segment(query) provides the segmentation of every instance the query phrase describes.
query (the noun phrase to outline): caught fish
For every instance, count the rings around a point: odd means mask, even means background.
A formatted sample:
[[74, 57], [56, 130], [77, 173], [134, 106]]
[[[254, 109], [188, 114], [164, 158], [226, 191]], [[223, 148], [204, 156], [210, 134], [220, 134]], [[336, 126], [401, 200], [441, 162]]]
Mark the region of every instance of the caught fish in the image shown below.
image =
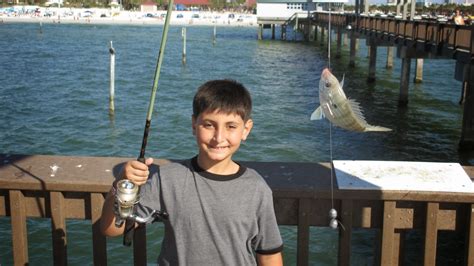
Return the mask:
[[347, 98], [342, 88], [343, 87], [344, 79], [339, 83], [336, 77], [327, 68], [322, 71], [319, 86], [319, 92], [320, 106], [311, 114], [311, 120], [318, 120], [325, 117], [335, 125], [344, 129], [352, 131], [364, 132], [371, 131], [391, 131], [391, 129], [379, 126], [374, 126], [367, 123], [363, 115], [360, 105], [356, 101]]

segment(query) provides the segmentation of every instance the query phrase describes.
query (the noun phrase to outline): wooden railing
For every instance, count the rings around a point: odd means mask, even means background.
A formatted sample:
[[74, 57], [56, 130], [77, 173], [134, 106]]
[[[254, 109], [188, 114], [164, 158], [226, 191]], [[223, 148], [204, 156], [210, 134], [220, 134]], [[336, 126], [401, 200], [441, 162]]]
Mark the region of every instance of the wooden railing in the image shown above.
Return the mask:
[[[92, 225], [94, 265], [107, 265], [107, 240], [100, 233], [98, 224], [105, 195], [122, 164], [131, 158], [93, 157], [85, 157], [0, 155], [0, 216], [11, 216], [13, 260], [17, 266], [29, 264], [27, 219], [33, 217], [51, 218], [52, 250], [55, 265], [64, 265], [67, 261], [67, 240], [66, 219], [83, 219], [90, 220]], [[337, 190], [333, 191], [334, 198], [334, 206], [340, 213], [340, 220], [345, 229], [339, 229], [339, 265], [351, 265], [352, 232], [354, 228], [375, 229], [380, 233], [374, 244], [377, 250], [374, 264], [385, 265], [396, 265], [403, 260], [404, 235], [408, 230], [417, 229], [424, 230], [423, 259], [425, 265], [436, 265], [438, 231], [443, 230], [463, 232], [467, 235], [465, 242], [465, 265], [474, 265], [474, 193], [448, 193], [405, 191], [385, 191], [375, 190], [367, 191]], [[330, 164], [323, 163], [244, 162], [244, 164], [257, 170], [267, 181], [274, 193], [276, 215], [279, 224], [297, 226], [297, 265], [309, 265], [310, 226], [328, 227], [328, 211], [332, 208]], [[135, 265], [146, 265], [145, 227], [136, 232], [134, 247]], [[474, 177], [474, 167], [463, 167], [470, 177]], [[168, 160], [157, 160], [157, 164], [165, 164]]]
[[[437, 54], [450, 57], [456, 57], [456, 59], [469, 63], [474, 57], [474, 26], [464, 25], [462, 26], [449, 23], [440, 23], [435, 21], [417, 20], [411, 21], [392, 18], [357, 16], [353, 14], [345, 14], [331, 13], [331, 24], [335, 26], [344, 27], [351, 25], [351, 30], [367, 36], [372, 36], [383, 39], [412, 46], [417, 44], [430, 45]], [[316, 23], [328, 24], [329, 20], [329, 13], [314, 12], [312, 20]]]

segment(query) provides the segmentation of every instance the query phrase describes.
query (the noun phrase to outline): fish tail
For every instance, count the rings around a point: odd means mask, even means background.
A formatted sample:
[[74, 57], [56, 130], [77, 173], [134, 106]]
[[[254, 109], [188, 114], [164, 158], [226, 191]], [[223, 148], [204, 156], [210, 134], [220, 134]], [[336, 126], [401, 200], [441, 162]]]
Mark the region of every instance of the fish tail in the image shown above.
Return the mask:
[[392, 131], [392, 129], [384, 127], [379, 126], [375, 126], [369, 125], [365, 128], [364, 132], [371, 131], [383, 132]]

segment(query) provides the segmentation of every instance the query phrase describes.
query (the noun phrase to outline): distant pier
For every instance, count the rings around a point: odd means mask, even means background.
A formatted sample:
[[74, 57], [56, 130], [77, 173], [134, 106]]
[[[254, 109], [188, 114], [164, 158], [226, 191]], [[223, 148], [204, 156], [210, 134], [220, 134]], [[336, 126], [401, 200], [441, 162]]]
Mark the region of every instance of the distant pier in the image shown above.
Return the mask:
[[272, 39], [275, 39], [275, 26], [281, 26], [281, 40], [291, 40], [291, 37], [287, 36], [287, 28], [292, 27], [294, 35], [297, 32], [303, 33], [304, 39], [308, 41], [327, 41], [324, 36], [328, 34], [329, 18], [331, 22], [331, 32], [336, 34], [337, 48], [335, 52], [335, 58], [341, 57], [341, 46], [343, 41], [349, 39], [350, 43], [349, 66], [355, 67], [355, 56], [359, 40], [364, 38], [369, 48], [369, 65], [367, 82], [376, 82], [376, 59], [378, 47], [387, 47], [387, 68], [393, 67], [393, 50], [395, 46], [397, 58], [401, 58], [400, 89], [398, 102], [399, 106], [406, 106], [408, 102], [408, 91], [411, 71], [410, 67], [412, 59], [417, 61], [414, 82], [422, 82], [423, 59], [456, 59], [455, 72], [455, 79], [462, 82], [461, 93], [462, 97], [460, 101], [464, 108], [459, 145], [459, 150], [466, 151], [474, 151], [474, 26], [459, 25], [423, 20], [406, 20], [393, 18], [364, 16], [355, 14], [346, 14], [323, 12], [314, 12], [309, 14], [300, 11], [288, 19], [278, 18], [259, 18], [258, 38], [262, 39], [264, 29], [268, 28], [272, 29]]

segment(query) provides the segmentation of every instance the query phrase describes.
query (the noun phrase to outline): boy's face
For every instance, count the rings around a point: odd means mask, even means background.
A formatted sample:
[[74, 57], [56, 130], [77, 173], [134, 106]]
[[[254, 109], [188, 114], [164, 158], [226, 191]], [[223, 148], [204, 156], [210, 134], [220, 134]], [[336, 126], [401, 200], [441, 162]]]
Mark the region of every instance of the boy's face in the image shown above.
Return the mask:
[[230, 160], [232, 156], [238, 149], [242, 140], [245, 140], [250, 132], [253, 125], [252, 120], [243, 121], [242, 117], [234, 113], [226, 114], [218, 110], [214, 111], [207, 111], [202, 113], [197, 117], [193, 116], [192, 121], [193, 134], [196, 136], [200, 159], [208, 162], [206, 163], [221, 162], [226, 160]]

